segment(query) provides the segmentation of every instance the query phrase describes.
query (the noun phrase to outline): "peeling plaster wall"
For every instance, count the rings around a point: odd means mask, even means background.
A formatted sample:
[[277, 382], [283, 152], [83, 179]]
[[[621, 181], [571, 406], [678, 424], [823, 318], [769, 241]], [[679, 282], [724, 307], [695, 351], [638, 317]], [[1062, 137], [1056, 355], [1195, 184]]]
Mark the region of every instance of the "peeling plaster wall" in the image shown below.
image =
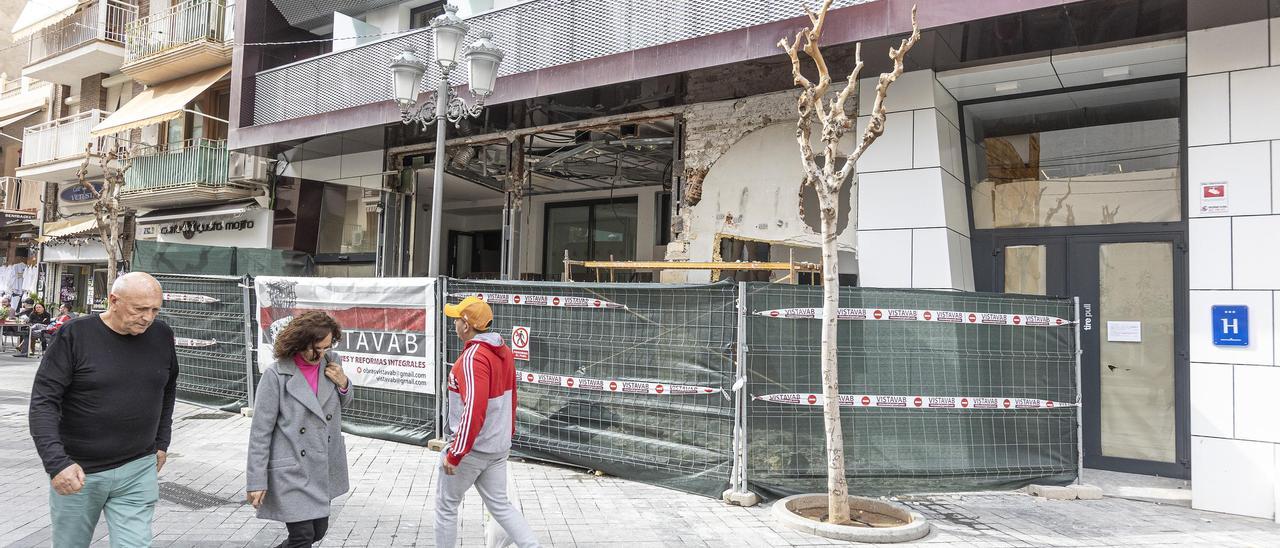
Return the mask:
[[[841, 251], [841, 273], [859, 273], [860, 286], [973, 290], [973, 270], [969, 239], [968, 208], [960, 152], [956, 100], [938, 83], [931, 69], [904, 74], [892, 88], [886, 103], [888, 114], [886, 131], [858, 162], [856, 211], [849, 212], [850, 225], [857, 223], [857, 231], [845, 230], [837, 238]], [[819, 248], [820, 237], [801, 217], [799, 189], [803, 173], [794, 136], [796, 91], [790, 90], [734, 100], [691, 105], [685, 114], [685, 202], [676, 225], [679, 233], [667, 250], [667, 260], [708, 261], [715, 258], [717, 234], [798, 247]], [[875, 77], [861, 80], [858, 128], [865, 128], [876, 88]], [[663, 282], [708, 282], [711, 273], [670, 271], [663, 274]], [[817, 254], [796, 258], [817, 262]]]

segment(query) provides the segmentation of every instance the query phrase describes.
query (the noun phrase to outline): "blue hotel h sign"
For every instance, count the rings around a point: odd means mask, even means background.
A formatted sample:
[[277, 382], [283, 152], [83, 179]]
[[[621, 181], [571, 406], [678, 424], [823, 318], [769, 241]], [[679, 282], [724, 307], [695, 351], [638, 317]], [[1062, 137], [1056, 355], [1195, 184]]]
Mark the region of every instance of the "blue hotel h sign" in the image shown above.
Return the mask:
[[1214, 305], [1212, 309], [1212, 322], [1213, 344], [1217, 346], [1249, 346], [1248, 316], [1248, 307], [1243, 305]]

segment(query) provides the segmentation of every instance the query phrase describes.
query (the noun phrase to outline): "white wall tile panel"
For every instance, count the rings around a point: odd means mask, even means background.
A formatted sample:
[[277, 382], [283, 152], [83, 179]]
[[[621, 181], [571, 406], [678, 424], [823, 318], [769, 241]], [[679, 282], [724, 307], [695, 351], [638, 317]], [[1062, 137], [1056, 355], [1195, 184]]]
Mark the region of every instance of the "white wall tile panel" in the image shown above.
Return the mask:
[[913, 111], [914, 128], [913, 145], [913, 168], [937, 167], [941, 166], [941, 138], [938, 124], [940, 116], [935, 109], [925, 109]]
[[898, 228], [935, 227], [945, 227], [947, 223], [946, 198], [944, 192], [942, 171], [936, 167], [927, 169], [896, 171], [863, 174], [859, 175], [858, 219], [860, 229], [868, 230]]
[[[1189, 175], [1188, 194], [1189, 216], [1194, 217], [1271, 214], [1272, 188], [1270, 144], [1266, 142], [1248, 143], [1195, 147], [1189, 149]], [[1229, 213], [1200, 213], [1201, 182], [1228, 182]]]
[[934, 87], [934, 104], [941, 114], [949, 120], [954, 126], [958, 127], [960, 122], [958, 103], [954, 96], [939, 82], [935, 78]]
[[1187, 106], [1188, 146], [1194, 146], [1227, 143], [1231, 141], [1230, 128], [1230, 100], [1229, 85], [1230, 75], [1226, 73], [1191, 77], [1187, 79]]
[[[913, 164], [914, 124], [912, 111], [889, 113], [886, 118], [885, 130], [869, 148], [864, 152], [857, 165], [857, 171], [861, 173], [881, 171], [911, 169]], [[861, 135], [869, 123], [870, 116], [859, 117], [857, 125], [857, 135]]]
[[1234, 369], [1234, 407], [1235, 433], [1234, 438], [1255, 441], [1280, 442], [1280, 422], [1276, 416], [1276, 399], [1280, 392], [1280, 368], [1275, 367], [1236, 365]]
[[[1275, 365], [1274, 342], [1276, 335], [1273, 319], [1273, 294], [1267, 291], [1215, 291], [1193, 290], [1190, 297], [1189, 324], [1191, 361], [1198, 362], [1261, 365]], [[1212, 342], [1212, 324], [1211, 309], [1212, 305], [1245, 305], [1249, 307], [1249, 328], [1250, 344], [1246, 347], [1214, 346]]]
[[1192, 436], [1192, 461], [1194, 465], [1195, 480], [1192, 485], [1192, 504], [1196, 509], [1252, 516], [1269, 519], [1274, 516], [1276, 473], [1274, 444]]
[[1190, 289], [1232, 289], [1232, 233], [1231, 228], [1232, 218], [1222, 218], [1201, 218], [1189, 220], [1189, 249]]
[[946, 227], [965, 236], [970, 236], [969, 223], [969, 216], [967, 198], [967, 189], [961, 181], [946, 172], [942, 172], [941, 176], [946, 217]]
[[[886, 97], [885, 108], [888, 113], [935, 107], [934, 74], [933, 70], [918, 70], [920, 71], [905, 72], [890, 87]], [[861, 79], [859, 85], [859, 116], [870, 116], [873, 107], [878, 79], [878, 75]]]
[[1231, 73], [1230, 89], [1231, 99], [1231, 138], [1233, 142], [1240, 142], [1273, 139], [1280, 139], [1280, 102], [1276, 99], [1280, 91], [1280, 67], [1269, 67]]
[[1268, 43], [1268, 21], [1255, 21], [1240, 24], [1187, 32], [1188, 76], [1267, 66], [1269, 64]]
[[1192, 435], [1228, 438], [1234, 437], [1234, 366], [1226, 364], [1212, 364], [1192, 363], [1190, 375], [1190, 399], [1191, 431]]
[[1233, 219], [1232, 241], [1233, 245], [1233, 289], [1280, 289], [1280, 215], [1264, 216], [1240, 217]]
[[866, 287], [911, 288], [912, 277], [912, 230], [858, 231], [858, 256], [860, 285]]
[[912, 287], [926, 289], [954, 289], [952, 279], [952, 254], [949, 247], [950, 241], [948, 235], [950, 231], [944, 228], [914, 230], [913, 235], [912, 258]]

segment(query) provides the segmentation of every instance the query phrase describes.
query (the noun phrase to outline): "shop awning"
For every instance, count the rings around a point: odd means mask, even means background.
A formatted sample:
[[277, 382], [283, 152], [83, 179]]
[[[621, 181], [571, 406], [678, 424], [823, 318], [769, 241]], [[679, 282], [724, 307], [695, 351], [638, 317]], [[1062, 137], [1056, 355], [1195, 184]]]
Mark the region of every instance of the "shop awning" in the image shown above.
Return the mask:
[[26, 4], [11, 30], [13, 42], [18, 42], [42, 29], [59, 21], [74, 12], [82, 0], [29, 0]]
[[255, 203], [241, 203], [239, 204], [228, 204], [212, 207], [195, 207], [157, 210], [138, 216], [136, 221], [140, 224], [146, 224], [157, 223], [175, 220], [183, 220], [204, 217], [234, 215], [240, 214], [257, 207]]
[[93, 136], [107, 135], [162, 122], [176, 118], [182, 115], [187, 104], [212, 85], [227, 75], [232, 68], [228, 65], [156, 85], [145, 90], [112, 114], [91, 130]]
[[45, 107], [42, 105], [29, 110], [24, 111], [14, 116], [0, 120], [0, 128], [1, 128], [20, 121], [34, 115]]
[[[97, 223], [96, 219], [89, 219], [80, 221], [67, 221], [63, 223], [50, 223], [46, 226], [46, 230], [42, 237], [49, 239], [71, 237], [87, 235], [97, 235]], [[49, 225], [55, 225], [51, 231]]]

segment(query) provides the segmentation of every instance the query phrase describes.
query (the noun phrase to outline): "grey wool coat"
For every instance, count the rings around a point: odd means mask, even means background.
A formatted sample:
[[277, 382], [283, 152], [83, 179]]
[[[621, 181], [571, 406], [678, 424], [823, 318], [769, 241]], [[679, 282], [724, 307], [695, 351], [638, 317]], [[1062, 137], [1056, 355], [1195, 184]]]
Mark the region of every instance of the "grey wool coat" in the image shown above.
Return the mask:
[[[258, 385], [249, 443], [247, 465], [247, 491], [266, 490], [266, 495], [256, 517], [289, 523], [329, 516], [331, 501], [349, 490], [346, 449], [341, 430], [342, 410], [353, 401], [354, 387], [345, 395], [320, 371], [317, 395], [313, 392], [291, 356], [265, 370]], [[327, 354], [323, 363], [339, 361], [336, 354]]]

